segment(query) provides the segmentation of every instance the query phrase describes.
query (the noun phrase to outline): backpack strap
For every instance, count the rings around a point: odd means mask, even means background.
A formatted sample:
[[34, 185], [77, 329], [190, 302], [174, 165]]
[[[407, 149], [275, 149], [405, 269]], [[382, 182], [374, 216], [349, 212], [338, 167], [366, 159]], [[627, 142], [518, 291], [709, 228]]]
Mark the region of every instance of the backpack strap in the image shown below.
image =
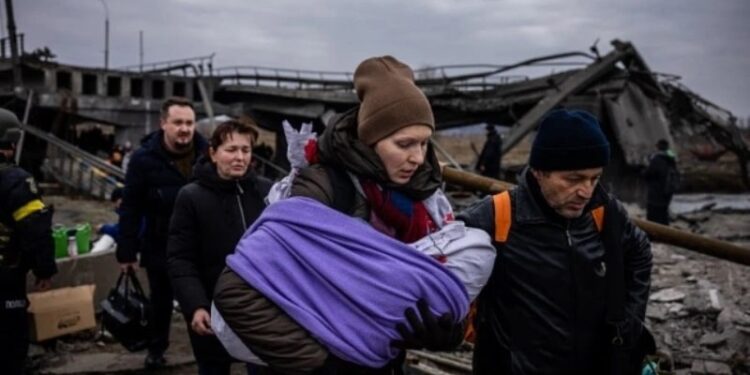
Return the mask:
[[502, 243], [508, 241], [507, 240], [511, 225], [511, 206], [510, 195], [508, 191], [505, 191], [501, 193], [493, 196], [493, 200], [495, 225], [494, 241]]
[[[501, 243], [506, 242], [509, 234], [512, 220], [511, 219], [512, 209], [509, 192], [506, 191], [493, 196], [493, 200], [495, 224], [494, 240]], [[597, 232], [601, 233], [603, 229], [604, 223], [605, 206], [602, 205], [593, 209], [591, 213]]]
[[600, 206], [595, 208], [594, 208], [591, 212], [593, 220], [594, 220], [595, 226], [598, 232], [601, 233], [603, 229], [604, 222], [605, 206]]

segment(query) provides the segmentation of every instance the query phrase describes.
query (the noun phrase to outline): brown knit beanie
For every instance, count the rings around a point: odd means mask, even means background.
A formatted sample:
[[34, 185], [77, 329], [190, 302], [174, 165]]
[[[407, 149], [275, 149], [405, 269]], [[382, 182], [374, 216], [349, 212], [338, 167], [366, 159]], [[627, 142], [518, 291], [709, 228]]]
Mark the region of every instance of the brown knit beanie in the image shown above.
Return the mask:
[[418, 124], [428, 126], [434, 130], [435, 126], [434, 118], [430, 104], [423, 92], [414, 84], [414, 75], [410, 67], [391, 56], [370, 58], [360, 63], [354, 74], [354, 85], [361, 103], [358, 114], [358, 139], [368, 145], [372, 145], [384, 138], [406, 126]]

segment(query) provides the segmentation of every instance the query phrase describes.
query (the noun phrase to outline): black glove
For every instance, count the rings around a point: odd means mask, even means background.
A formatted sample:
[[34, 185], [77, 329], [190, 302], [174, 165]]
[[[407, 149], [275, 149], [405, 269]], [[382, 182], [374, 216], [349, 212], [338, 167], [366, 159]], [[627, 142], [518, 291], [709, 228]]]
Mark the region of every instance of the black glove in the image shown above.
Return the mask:
[[432, 351], [443, 351], [450, 350], [458, 346], [463, 341], [464, 329], [464, 322], [454, 323], [452, 314], [447, 313], [437, 317], [431, 313], [426, 301], [421, 300], [417, 302], [417, 306], [421, 319], [417, 315], [413, 308], [408, 308], [405, 312], [405, 316], [411, 327], [411, 330], [407, 328], [405, 324], [401, 323], [397, 324], [396, 328], [401, 335], [401, 340], [395, 340], [391, 342], [391, 346], [403, 349], [418, 349], [425, 348]]

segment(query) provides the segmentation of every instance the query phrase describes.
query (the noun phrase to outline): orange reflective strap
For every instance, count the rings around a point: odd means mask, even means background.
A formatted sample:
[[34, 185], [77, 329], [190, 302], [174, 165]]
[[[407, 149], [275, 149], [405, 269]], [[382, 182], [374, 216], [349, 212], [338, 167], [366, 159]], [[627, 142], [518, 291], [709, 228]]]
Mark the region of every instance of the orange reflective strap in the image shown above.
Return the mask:
[[476, 338], [476, 331], [474, 327], [474, 321], [476, 317], [477, 313], [477, 308], [476, 301], [471, 303], [469, 312], [466, 320], [467, 322], [464, 333], [464, 340], [468, 342], [474, 343]]
[[599, 232], [601, 232], [603, 228], [604, 222], [604, 206], [599, 206], [591, 211], [592, 216], [597, 230]]
[[511, 225], [511, 204], [509, 192], [507, 191], [494, 195], [493, 197], [495, 220], [495, 231], [494, 240], [497, 242], [506, 242], [507, 240]]

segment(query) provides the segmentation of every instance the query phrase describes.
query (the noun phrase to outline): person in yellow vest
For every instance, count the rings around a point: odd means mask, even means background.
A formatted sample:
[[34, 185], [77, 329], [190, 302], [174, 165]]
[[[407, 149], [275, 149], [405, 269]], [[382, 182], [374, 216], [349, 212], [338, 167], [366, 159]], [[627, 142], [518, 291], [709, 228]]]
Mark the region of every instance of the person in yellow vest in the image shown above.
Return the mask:
[[36, 278], [36, 289], [47, 290], [51, 285], [51, 278], [57, 271], [51, 234], [51, 221], [52, 213], [41, 200], [36, 183], [29, 173], [15, 165], [13, 156], [16, 142], [20, 135], [19, 122], [14, 113], [0, 108], [0, 364], [2, 373], [12, 375], [25, 373], [25, 362], [28, 350], [29, 330], [26, 312], [28, 303], [26, 295], [26, 280], [28, 271], [32, 270]]
[[630, 374], [640, 369], [642, 336], [652, 337], [642, 327], [649, 292], [652, 257], [648, 237], [629, 220], [623, 206], [603, 189], [599, 181], [610, 158], [610, 146], [596, 118], [587, 112], [561, 109], [549, 112], [541, 122], [530, 154], [529, 165], [519, 177], [519, 185], [511, 191], [485, 198], [458, 215], [467, 225], [483, 229], [493, 236], [497, 254], [491, 278], [477, 300], [477, 312], [474, 324], [476, 335], [473, 369], [475, 374]]

